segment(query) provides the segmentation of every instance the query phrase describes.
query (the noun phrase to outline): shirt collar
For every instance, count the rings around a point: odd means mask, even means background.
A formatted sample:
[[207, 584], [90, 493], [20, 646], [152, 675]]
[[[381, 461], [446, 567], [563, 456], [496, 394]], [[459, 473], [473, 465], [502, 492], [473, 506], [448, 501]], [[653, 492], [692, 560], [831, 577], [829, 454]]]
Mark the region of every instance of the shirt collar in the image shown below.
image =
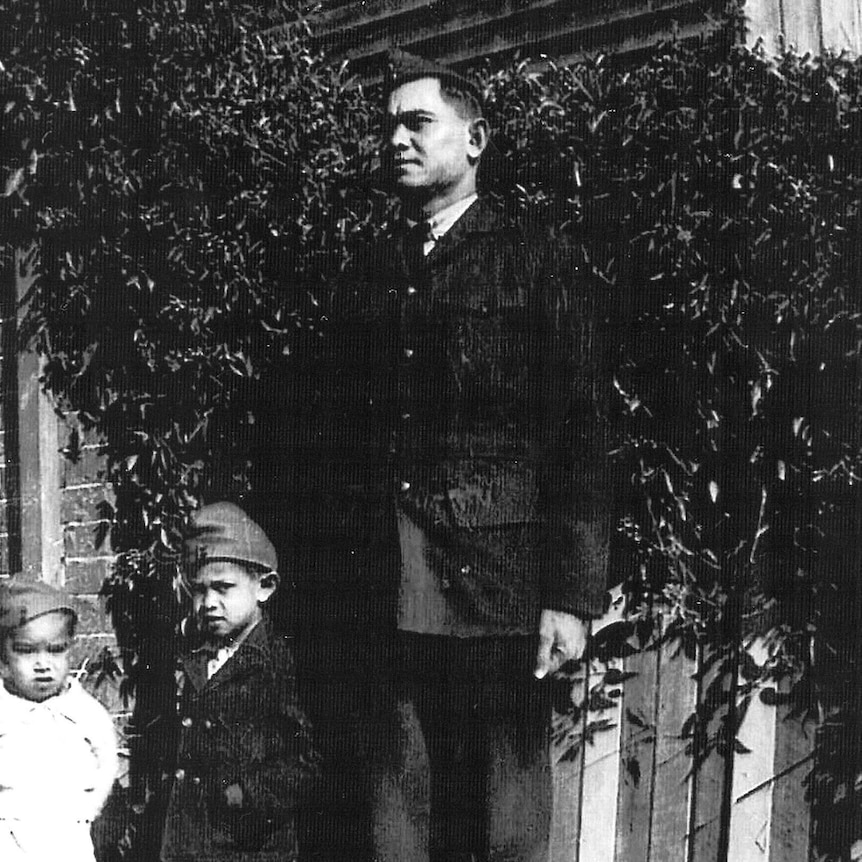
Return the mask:
[[202, 653], [210, 655], [223, 654], [233, 654], [249, 637], [258, 627], [261, 623], [263, 619], [259, 619], [244, 629], [234, 638], [226, 643], [218, 644], [213, 644], [209, 642], [205, 642], [190, 650], [190, 655], [197, 655]]
[[69, 717], [69, 710], [79, 690], [79, 684], [74, 678], [70, 677], [65, 687], [57, 694], [43, 701], [32, 701], [21, 697], [9, 691], [4, 684], [0, 682], [0, 715], [11, 718], [15, 714], [21, 716], [35, 712], [48, 712]]
[[[474, 193], [440, 210], [427, 220], [429, 225], [432, 241], [437, 241], [445, 235], [478, 198], [478, 193]], [[407, 224], [412, 227], [419, 222], [407, 218]]]

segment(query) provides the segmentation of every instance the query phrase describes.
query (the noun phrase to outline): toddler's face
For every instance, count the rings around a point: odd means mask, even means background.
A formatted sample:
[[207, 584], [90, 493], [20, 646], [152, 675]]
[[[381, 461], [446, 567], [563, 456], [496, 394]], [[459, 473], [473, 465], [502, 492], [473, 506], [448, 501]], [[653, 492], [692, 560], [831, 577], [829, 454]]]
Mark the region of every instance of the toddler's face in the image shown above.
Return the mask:
[[62, 612], [51, 612], [35, 618], [7, 634], [3, 645], [0, 669], [7, 689], [16, 695], [31, 701], [41, 702], [61, 692], [65, 687], [70, 670], [70, 649], [73, 640], [69, 615]]
[[260, 605], [269, 598], [275, 588], [269, 585], [269, 581], [237, 564], [229, 561], [215, 561], [202, 566], [190, 581], [194, 610], [204, 631], [216, 642], [226, 642], [240, 634], [243, 630], [259, 620], [261, 616]]

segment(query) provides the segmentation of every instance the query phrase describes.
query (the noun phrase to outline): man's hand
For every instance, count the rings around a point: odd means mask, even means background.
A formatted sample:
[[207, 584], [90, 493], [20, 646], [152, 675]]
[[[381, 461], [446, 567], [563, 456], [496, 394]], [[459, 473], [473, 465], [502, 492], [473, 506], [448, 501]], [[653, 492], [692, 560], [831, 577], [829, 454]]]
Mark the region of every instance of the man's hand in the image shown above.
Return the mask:
[[588, 632], [588, 623], [569, 613], [545, 609], [541, 613], [539, 628], [539, 644], [534, 674], [537, 679], [541, 679], [557, 670], [567, 661], [580, 658], [586, 648]]
[[241, 786], [237, 784], [230, 784], [224, 791], [225, 800], [229, 809], [241, 808], [243, 804], [243, 792]]

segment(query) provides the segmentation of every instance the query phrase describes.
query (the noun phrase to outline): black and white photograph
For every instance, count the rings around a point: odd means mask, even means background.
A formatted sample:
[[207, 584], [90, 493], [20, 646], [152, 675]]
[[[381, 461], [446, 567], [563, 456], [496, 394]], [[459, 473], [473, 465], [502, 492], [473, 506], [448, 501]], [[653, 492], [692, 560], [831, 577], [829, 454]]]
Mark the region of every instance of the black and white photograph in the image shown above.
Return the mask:
[[862, 574], [862, 0], [0, 0], [0, 861], [5, 862], [862, 862]]

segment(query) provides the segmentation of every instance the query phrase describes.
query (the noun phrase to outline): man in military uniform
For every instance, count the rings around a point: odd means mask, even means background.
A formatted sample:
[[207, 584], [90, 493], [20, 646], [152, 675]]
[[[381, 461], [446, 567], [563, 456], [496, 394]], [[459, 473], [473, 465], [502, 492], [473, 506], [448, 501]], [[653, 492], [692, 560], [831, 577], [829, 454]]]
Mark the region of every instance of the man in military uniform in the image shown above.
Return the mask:
[[552, 802], [548, 738], [550, 713], [546, 676], [585, 650], [589, 619], [601, 615], [607, 569], [610, 510], [603, 375], [595, 296], [571, 249], [543, 232], [512, 225], [477, 193], [477, 173], [489, 147], [489, 130], [477, 85], [447, 67], [406, 55], [395, 56], [386, 94], [385, 159], [402, 204], [401, 224], [373, 246], [338, 298], [343, 364], [340, 383], [365, 407], [357, 436], [371, 442], [362, 470], [379, 463], [392, 527], [366, 538], [367, 565], [387, 568], [382, 544], [392, 538], [396, 573], [376, 577], [390, 599], [392, 638], [387, 641], [388, 668], [373, 736], [371, 769], [375, 860], [538, 860], [546, 858]]

